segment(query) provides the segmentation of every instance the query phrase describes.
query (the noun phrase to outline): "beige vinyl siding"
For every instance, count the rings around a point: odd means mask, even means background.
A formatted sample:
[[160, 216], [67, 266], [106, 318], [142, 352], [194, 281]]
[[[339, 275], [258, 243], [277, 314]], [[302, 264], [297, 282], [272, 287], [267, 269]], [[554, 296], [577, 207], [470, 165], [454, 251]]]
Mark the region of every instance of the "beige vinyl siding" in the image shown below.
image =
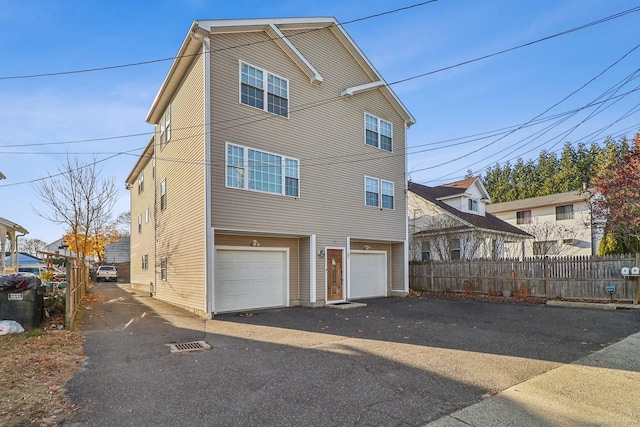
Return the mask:
[[[217, 34], [212, 38], [211, 79], [212, 113], [212, 219], [215, 229], [248, 230], [257, 232], [305, 235], [317, 234], [317, 248], [327, 246], [346, 247], [346, 236], [356, 235], [360, 238], [373, 241], [404, 241], [406, 212], [404, 199], [405, 167], [405, 129], [403, 119], [378, 89], [346, 98], [340, 96], [341, 91], [350, 86], [368, 83], [370, 79], [344, 47], [327, 28], [290, 38], [292, 42], [322, 75], [325, 81], [318, 85], [311, 84], [308, 78], [278, 46], [263, 33]], [[225, 187], [225, 141], [265, 151], [300, 159], [300, 197], [296, 198], [229, 188]], [[284, 118], [239, 103], [239, 59], [289, 80], [290, 118]], [[387, 152], [364, 143], [364, 113], [369, 113], [393, 124], [393, 153]], [[364, 179], [365, 175], [394, 182], [394, 210], [364, 206]], [[317, 291], [319, 301], [324, 299], [324, 264], [317, 262]], [[224, 49], [238, 45], [244, 46], [236, 49]]]
[[245, 235], [236, 235], [220, 234], [216, 233], [215, 238], [215, 242], [216, 246], [231, 246], [248, 247], [252, 245], [253, 240], [257, 240], [260, 244], [260, 248], [289, 248], [289, 295], [291, 306], [300, 299], [299, 284], [299, 269], [300, 259], [299, 242], [297, 238], [291, 238]]
[[404, 243], [398, 243], [391, 245], [391, 278], [390, 287], [392, 291], [404, 292], [404, 272], [407, 267], [404, 255]]
[[299, 286], [298, 284], [299, 291], [298, 302], [303, 301], [307, 302], [310, 301], [310, 261], [309, 257], [310, 249], [310, 238], [299, 238], [299, 265], [298, 274]]
[[[206, 273], [205, 170], [204, 83], [203, 56], [198, 56], [195, 60], [173, 99], [171, 105], [171, 140], [161, 149], [156, 147], [156, 188], [158, 201], [157, 220], [157, 242], [156, 267], [158, 280], [156, 288], [158, 298], [189, 309], [198, 313], [206, 313]], [[167, 185], [167, 206], [165, 210], [160, 210], [160, 183], [166, 179]], [[167, 257], [167, 281], [160, 280], [160, 259]]]
[[[152, 161], [148, 161], [143, 169], [144, 183], [144, 191], [138, 195], [137, 176], [136, 182], [130, 190], [131, 204], [131, 239], [130, 243], [131, 247], [130, 258], [130, 282], [133, 288], [141, 290], [150, 291], [150, 282], [155, 282], [154, 271], [154, 239], [155, 235], [154, 226], [154, 185]], [[148, 270], [142, 270], [142, 256], [148, 253]], [[138, 215], [142, 215], [142, 233], [138, 233]], [[145, 223], [145, 212], [148, 207], [149, 211], [149, 222]]]
[[[304, 235], [338, 232], [344, 236], [351, 234], [370, 239], [405, 240], [404, 169], [404, 126], [400, 117], [377, 90], [347, 98], [340, 98], [340, 91], [345, 88], [343, 74], [358, 74], [358, 67], [344, 65], [344, 70], [332, 71], [332, 65], [353, 62], [339, 43], [331, 37], [322, 38], [322, 43], [334, 49], [325, 48], [322, 62], [312, 61], [326, 80], [318, 86], [312, 85], [308, 79], [274, 43], [270, 42], [230, 50], [216, 51], [242, 42], [249, 44], [267, 38], [261, 33], [250, 33], [241, 39], [234, 35], [215, 35], [212, 50], [212, 151], [214, 158], [212, 165], [212, 220], [215, 228], [267, 230], [287, 233], [292, 231]], [[300, 159], [300, 199], [225, 187], [225, 146], [228, 142]], [[239, 103], [238, 57], [250, 63], [289, 79], [291, 108], [332, 98], [334, 102], [299, 112], [292, 111], [289, 120]], [[394, 124], [394, 152], [390, 153], [364, 144], [364, 112], [369, 112]], [[382, 210], [364, 205], [364, 175], [395, 182], [395, 210]], [[237, 100], [229, 105], [225, 104], [226, 99]], [[318, 36], [327, 30], [313, 32]]]

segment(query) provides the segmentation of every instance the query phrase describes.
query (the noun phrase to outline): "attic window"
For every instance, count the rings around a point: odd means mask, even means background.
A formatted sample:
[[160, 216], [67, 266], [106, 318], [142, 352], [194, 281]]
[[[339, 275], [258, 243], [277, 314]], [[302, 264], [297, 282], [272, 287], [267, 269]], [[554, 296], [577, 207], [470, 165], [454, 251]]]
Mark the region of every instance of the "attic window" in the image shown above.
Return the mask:
[[[242, 62], [240, 64], [240, 101], [241, 103], [285, 117], [288, 117], [288, 80], [284, 79], [266, 71]], [[267, 98], [265, 103], [265, 74], [267, 79], [266, 90]]]
[[365, 114], [365, 143], [368, 145], [379, 148], [383, 150], [391, 152], [392, 150], [392, 124], [369, 114]]
[[477, 212], [478, 210], [478, 200], [474, 199], [468, 199], [468, 207], [469, 211], [472, 211]]

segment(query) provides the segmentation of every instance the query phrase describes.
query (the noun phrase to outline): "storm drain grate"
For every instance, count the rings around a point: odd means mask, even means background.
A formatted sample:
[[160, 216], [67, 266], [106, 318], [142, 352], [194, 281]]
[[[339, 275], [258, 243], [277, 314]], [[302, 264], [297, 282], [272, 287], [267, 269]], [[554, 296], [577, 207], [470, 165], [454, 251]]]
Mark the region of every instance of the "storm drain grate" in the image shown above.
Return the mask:
[[202, 351], [210, 350], [213, 347], [204, 341], [194, 341], [192, 342], [182, 343], [178, 343], [166, 344], [169, 349], [171, 353], [182, 353]]

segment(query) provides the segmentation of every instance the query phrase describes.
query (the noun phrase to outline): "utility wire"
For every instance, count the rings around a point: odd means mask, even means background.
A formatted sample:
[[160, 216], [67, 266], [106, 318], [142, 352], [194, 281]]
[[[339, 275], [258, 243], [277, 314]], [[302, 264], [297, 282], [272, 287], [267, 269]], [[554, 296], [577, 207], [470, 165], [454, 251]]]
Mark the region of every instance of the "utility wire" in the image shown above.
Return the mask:
[[[171, 61], [178, 59], [203, 55], [199, 52], [194, 54], [176, 56], [131, 63], [85, 69], [35, 74], [28, 75], [0, 76], [0, 80], [7, 80], [26, 79], [57, 76], [86, 73], [119, 69]], [[430, 0], [371, 15], [336, 24], [335, 26], [338, 27], [379, 17], [423, 6], [432, 3], [439, 1], [437, 0]], [[240, 45], [212, 50], [211, 52], [217, 52], [255, 45], [281, 39], [281, 37], [276, 37]], [[293, 34], [287, 37], [295, 37], [295, 36], [325, 29], [326, 27], [321, 28], [315, 28], [303, 31]]]

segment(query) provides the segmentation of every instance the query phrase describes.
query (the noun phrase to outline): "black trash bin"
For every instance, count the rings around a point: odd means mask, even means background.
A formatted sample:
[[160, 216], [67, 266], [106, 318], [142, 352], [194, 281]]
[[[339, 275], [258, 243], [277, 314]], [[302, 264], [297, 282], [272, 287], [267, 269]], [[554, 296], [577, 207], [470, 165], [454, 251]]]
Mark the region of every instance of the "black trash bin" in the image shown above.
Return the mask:
[[39, 327], [44, 316], [44, 296], [47, 288], [43, 286], [24, 290], [0, 290], [0, 320], [13, 320], [21, 324], [25, 330], [30, 330]]

